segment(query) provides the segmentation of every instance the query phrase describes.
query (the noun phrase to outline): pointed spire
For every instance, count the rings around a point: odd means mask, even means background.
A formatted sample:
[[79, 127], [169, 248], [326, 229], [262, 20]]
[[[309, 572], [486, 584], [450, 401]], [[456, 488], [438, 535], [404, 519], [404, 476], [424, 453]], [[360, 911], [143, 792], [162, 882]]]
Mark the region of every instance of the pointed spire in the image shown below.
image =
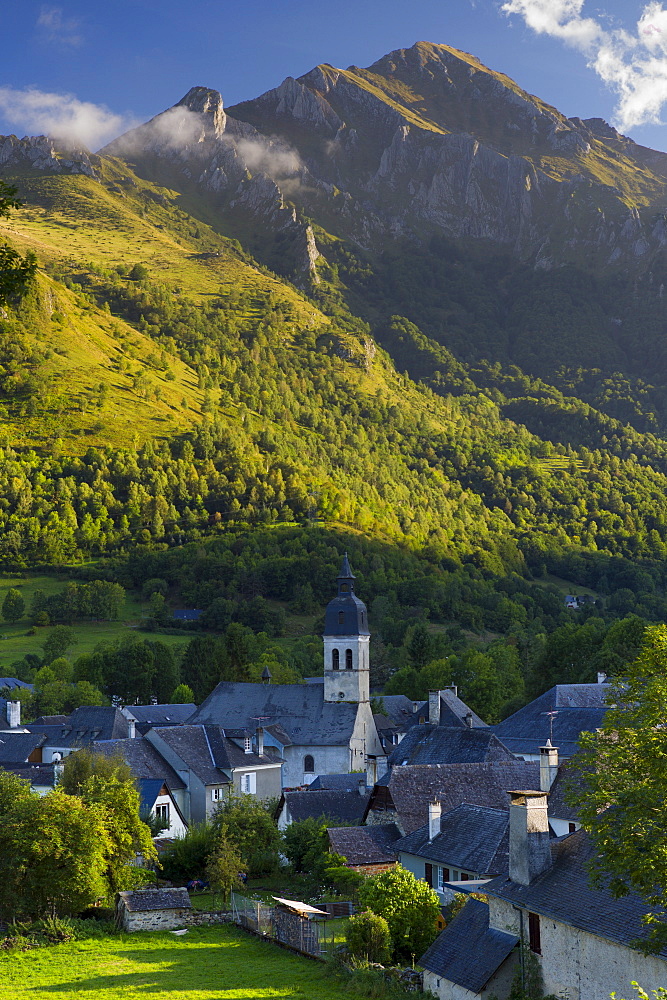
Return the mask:
[[349, 561], [347, 552], [345, 552], [341, 568], [338, 579], [344, 579], [351, 580], [356, 579], [351, 569]]
[[268, 667], [269, 666], [265, 666], [261, 676], [264, 684], [271, 684], [272, 675]]

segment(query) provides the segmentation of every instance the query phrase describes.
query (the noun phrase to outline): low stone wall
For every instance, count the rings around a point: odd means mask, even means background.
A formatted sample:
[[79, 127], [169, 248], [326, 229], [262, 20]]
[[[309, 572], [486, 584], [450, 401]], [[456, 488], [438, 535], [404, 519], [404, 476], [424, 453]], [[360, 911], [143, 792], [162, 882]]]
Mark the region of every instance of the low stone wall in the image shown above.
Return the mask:
[[192, 911], [183, 909], [172, 909], [165, 911], [160, 910], [131, 912], [125, 910], [122, 916], [122, 927], [126, 932], [169, 930], [184, 927]]
[[203, 926], [228, 923], [233, 923], [233, 916], [231, 912], [227, 911], [199, 911], [193, 910], [188, 912], [184, 920], [184, 925], [189, 926]]

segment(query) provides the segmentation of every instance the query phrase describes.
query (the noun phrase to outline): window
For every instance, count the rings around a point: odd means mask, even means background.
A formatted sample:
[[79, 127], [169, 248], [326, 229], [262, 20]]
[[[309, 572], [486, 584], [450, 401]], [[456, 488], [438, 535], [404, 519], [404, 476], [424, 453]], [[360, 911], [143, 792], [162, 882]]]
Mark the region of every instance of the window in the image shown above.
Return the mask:
[[254, 772], [240, 774], [240, 784], [241, 792], [245, 794], [255, 794], [256, 790], [256, 776]]
[[211, 797], [212, 801], [219, 801], [223, 799], [224, 795], [224, 787], [218, 787], [211, 790]]
[[351, 670], [353, 667], [353, 655], [351, 649], [347, 649], [345, 655], [345, 665], [347, 670]]
[[445, 885], [445, 883], [449, 881], [449, 868], [438, 867], [438, 881], [437, 888], [442, 891]]
[[349, 592], [349, 585], [346, 583], [341, 583], [340, 589], [341, 593], [345, 593]]
[[568, 832], [571, 833], [576, 832], [576, 823], [572, 822], [569, 822], [568, 827]]
[[427, 884], [432, 887], [433, 885], [433, 865], [429, 863], [425, 863], [425, 873], [424, 878]]
[[343, 611], [339, 611], [341, 612], [338, 612], [338, 624], [340, 625], [344, 624], [345, 620], [345, 615]]
[[530, 950], [537, 954], [541, 954], [540, 925], [539, 915], [534, 913], [529, 913], [529, 944]]
[[314, 759], [312, 755], [309, 754], [304, 757], [304, 772], [309, 773], [314, 773]]
[[332, 650], [332, 670], [338, 670], [340, 665], [340, 657], [339, 650], [336, 648]]
[[170, 821], [169, 811], [169, 806], [168, 802], [163, 804], [157, 804], [155, 807], [155, 813], [156, 819], [168, 825], [169, 825]]
[[461, 872], [460, 880], [462, 881], [466, 881], [470, 879], [469, 873]]
[[251, 737], [247, 736], [244, 739], [244, 749], [245, 753], [251, 753], [252, 749]]

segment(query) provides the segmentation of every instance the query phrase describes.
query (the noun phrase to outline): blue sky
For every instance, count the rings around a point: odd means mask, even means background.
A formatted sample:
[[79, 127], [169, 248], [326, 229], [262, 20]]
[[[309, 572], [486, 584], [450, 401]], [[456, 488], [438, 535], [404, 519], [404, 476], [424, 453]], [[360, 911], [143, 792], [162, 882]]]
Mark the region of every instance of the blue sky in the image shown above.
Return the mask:
[[[667, 117], [667, 13], [657, 1], [648, 5], [630, 0], [481, 0], [235, 0], [131, 0], [39, 2], [26, 0], [7, 4], [2, 16], [3, 59], [0, 68], [0, 133], [30, 134], [47, 129], [49, 117], [71, 113], [89, 129], [91, 146], [136, 121], [144, 120], [172, 105], [194, 84], [218, 88], [227, 106], [252, 97], [325, 61], [337, 66], [368, 65], [390, 50], [425, 40], [449, 44], [473, 53], [494, 69], [501, 70], [569, 116], [598, 117], [619, 121], [633, 138], [655, 148], [667, 149], [667, 127], [649, 121]], [[96, 118], [100, 104], [109, 111]]]

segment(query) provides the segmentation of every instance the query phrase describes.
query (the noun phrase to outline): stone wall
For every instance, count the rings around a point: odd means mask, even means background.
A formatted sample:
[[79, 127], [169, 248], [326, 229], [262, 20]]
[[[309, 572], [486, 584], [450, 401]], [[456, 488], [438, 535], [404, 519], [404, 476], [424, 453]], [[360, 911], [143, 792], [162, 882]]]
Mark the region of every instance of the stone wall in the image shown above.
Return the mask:
[[185, 927], [191, 912], [189, 909], [148, 910], [132, 912], [123, 907], [121, 919], [121, 926], [127, 932], [168, 930]]

